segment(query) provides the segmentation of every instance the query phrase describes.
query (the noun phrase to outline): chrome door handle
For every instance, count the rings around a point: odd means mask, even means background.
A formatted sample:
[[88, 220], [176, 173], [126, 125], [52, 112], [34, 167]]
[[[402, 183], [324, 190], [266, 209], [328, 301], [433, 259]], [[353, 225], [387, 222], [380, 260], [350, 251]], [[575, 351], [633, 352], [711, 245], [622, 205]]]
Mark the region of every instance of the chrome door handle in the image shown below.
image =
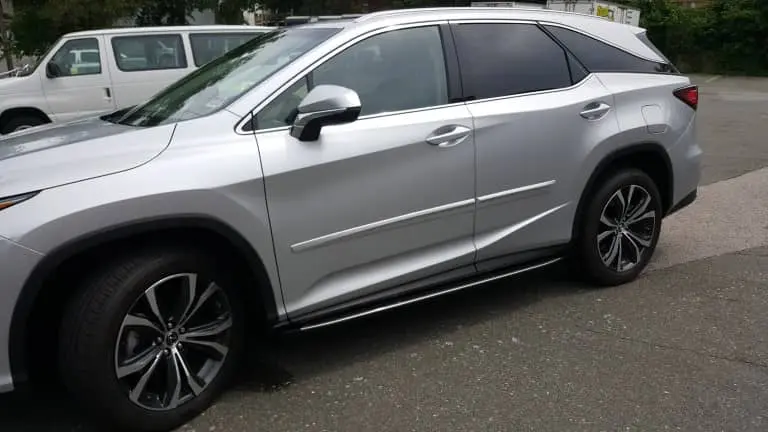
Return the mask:
[[457, 145], [466, 139], [471, 134], [472, 130], [470, 128], [463, 126], [455, 125], [452, 126], [440, 128], [427, 138], [426, 142], [432, 145], [442, 148], [448, 148]]
[[584, 118], [588, 120], [596, 120], [600, 119], [606, 115], [610, 110], [611, 106], [603, 102], [594, 102], [589, 104], [588, 104], [580, 114]]

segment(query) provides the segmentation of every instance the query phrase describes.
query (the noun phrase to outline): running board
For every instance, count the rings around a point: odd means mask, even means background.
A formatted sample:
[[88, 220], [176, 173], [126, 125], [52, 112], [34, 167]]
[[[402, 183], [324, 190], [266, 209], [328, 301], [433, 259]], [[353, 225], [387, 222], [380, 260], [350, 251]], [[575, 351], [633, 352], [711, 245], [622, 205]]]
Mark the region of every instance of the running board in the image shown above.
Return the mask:
[[456, 292], [472, 287], [534, 270], [554, 264], [562, 260], [562, 257], [559, 257], [517, 268], [513, 270], [498, 273], [472, 281], [424, 294], [411, 298], [398, 301], [359, 312], [340, 316], [326, 321], [322, 321], [310, 324], [304, 324], [299, 326], [299, 331], [305, 331], [333, 325], [372, 315], [405, 306], [448, 294]]

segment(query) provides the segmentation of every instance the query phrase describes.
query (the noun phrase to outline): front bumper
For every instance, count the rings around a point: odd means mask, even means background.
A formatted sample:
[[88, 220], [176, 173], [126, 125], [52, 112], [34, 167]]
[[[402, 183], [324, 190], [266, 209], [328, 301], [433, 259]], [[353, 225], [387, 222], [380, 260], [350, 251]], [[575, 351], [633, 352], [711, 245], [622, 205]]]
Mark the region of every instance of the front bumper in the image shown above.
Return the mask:
[[5, 238], [0, 236], [0, 393], [12, 391], [14, 387], [14, 381], [12, 376], [10, 356], [11, 323], [17, 301], [27, 278], [42, 258], [42, 254], [24, 247]]

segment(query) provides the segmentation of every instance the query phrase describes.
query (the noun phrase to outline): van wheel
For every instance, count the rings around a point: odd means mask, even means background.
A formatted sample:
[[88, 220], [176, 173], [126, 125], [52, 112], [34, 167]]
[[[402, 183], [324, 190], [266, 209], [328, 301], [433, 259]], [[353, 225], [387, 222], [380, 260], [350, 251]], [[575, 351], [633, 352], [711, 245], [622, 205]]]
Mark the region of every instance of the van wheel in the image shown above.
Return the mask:
[[184, 250], [160, 249], [122, 259], [93, 275], [71, 302], [65, 312], [60, 335], [60, 367], [63, 381], [75, 398], [99, 420], [109, 425], [109, 430], [166, 431], [181, 426], [208, 407], [231, 379], [242, 351], [243, 333], [243, 315], [234, 282], [206, 254]]
[[37, 116], [29, 115], [21, 115], [10, 118], [10, 120], [4, 124], [1, 132], [3, 134], [8, 134], [30, 128], [36, 126], [42, 125], [47, 123], [45, 120]]
[[659, 237], [663, 215], [660, 194], [656, 185], [648, 175], [638, 169], [623, 169], [609, 176], [591, 197], [584, 210], [574, 252], [578, 271], [593, 283], [604, 286], [615, 286], [633, 281], [648, 264], [655, 250]]

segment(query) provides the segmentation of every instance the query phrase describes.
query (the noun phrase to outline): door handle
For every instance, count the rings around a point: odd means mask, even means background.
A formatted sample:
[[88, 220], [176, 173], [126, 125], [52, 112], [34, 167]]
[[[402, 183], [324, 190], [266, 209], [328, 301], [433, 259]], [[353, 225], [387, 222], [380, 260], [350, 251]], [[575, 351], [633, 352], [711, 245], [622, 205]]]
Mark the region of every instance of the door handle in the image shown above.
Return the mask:
[[457, 125], [443, 127], [438, 129], [426, 139], [426, 142], [432, 145], [442, 148], [447, 148], [455, 146], [462, 142], [471, 134], [472, 130], [468, 127]]
[[583, 111], [579, 114], [584, 118], [588, 120], [596, 120], [600, 119], [606, 115], [610, 110], [611, 106], [603, 102], [594, 102], [585, 106]]
[[105, 98], [107, 99], [111, 99], [112, 97], [111, 93], [111, 89], [109, 87], [105, 87], [107, 88], [104, 88], [105, 94]]

